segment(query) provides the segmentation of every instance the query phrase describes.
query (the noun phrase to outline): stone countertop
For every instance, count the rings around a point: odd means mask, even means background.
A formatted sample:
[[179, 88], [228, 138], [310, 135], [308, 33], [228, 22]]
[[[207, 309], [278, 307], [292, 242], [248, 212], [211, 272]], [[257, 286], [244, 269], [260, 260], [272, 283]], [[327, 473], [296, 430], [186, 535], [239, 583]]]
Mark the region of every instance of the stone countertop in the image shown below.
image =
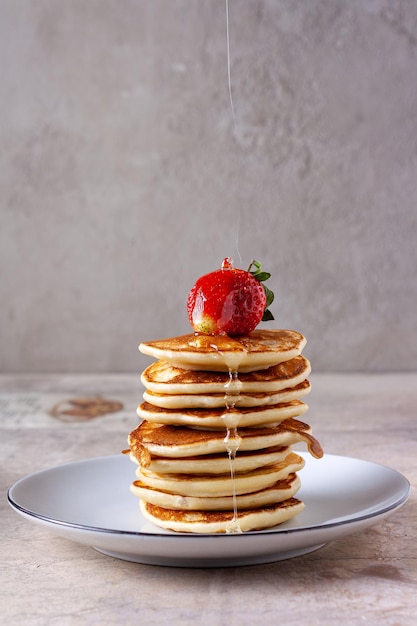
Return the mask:
[[[74, 375], [0, 376], [1, 542], [1, 582], [0, 609], [5, 624], [30, 626], [91, 624], [110, 625], [165, 624], [229, 626], [262, 623], [308, 626], [331, 626], [335, 624], [405, 626], [415, 624], [417, 607], [417, 374], [316, 374], [311, 376], [313, 390], [308, 399], [310, 409], [306, 418], [327, 453], [350, 456], [387, 465], [403, 473], [412, 485], [410, 498], [402, 508], [370, 528], [332, 542], [308, 555], [266, 565], [208, 569], [186, 569], [142, 565], [107, 557], [86, 546], [58, 537], [18, 516], [6, 503], [7, 488], [20, 478], [37, 470], [80, 459], [117, 453], [126, 447], [126, 436], [137, 424], [135, 410], [142, 393], [138, 375]], [[76, 414], [77, 405], [67, 402], [81, 397], [98, 398], [121, 403], [121, 410], [81, 420]], [[91, 411], [104, 411], [102, 402]]]

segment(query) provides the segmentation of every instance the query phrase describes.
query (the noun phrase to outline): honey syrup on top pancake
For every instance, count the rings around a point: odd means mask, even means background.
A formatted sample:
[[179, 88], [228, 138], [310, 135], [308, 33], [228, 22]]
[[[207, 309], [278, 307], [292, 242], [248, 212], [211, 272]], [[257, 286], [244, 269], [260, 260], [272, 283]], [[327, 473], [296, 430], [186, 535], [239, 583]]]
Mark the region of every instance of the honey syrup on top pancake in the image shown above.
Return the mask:
[[291, 330], [261, 330], [257, 329], [244, 336], [236, 337], [230, 337], [226, 335], [217, 335], [191, 334], [148, 342], [143, 342], [138, 346], [141, 352], [157, 359], [165, 361], [184, 369], [193, 369], [209, 371], [230, 371], [249, 372], [268, 368], [291, 359], [299, 355], [306, 343], [306, 339], [301, 333]]

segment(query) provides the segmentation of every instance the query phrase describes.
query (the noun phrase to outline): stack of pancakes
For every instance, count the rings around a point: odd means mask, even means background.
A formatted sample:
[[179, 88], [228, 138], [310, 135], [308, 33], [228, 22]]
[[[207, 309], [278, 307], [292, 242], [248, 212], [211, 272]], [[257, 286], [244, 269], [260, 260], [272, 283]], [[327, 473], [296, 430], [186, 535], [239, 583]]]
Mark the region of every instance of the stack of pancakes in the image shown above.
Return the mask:
[[313, 455], [320, 458], [322, 451], [309, 426], [298, 419], [309, 408], [301, 399], [311, 390], [307, 378], [311, 370], [308, 360], [300, 355], [306, 341], [299, 332], [287, 330], [256, 330], [245, 337], [234, 338], [227, 336], [189, 335], [140, 344], [139, 350], [158, 359], [143, 372], [141, 379], [145, 387], [144, 401], [136, 410], [143, 422], [129, 435], [130, 457], [138, 466], [131, 490], [139, 498], [142, 514], [158, 526], [176, 531], [204, 533], [235, 532], [272, 527], [291, 518], [303, 509], [303, 503], [294, 497], [301, 485], [297, 473], [304, 466], [304, 460], [290, 448], [294, 443], [305, 442]]

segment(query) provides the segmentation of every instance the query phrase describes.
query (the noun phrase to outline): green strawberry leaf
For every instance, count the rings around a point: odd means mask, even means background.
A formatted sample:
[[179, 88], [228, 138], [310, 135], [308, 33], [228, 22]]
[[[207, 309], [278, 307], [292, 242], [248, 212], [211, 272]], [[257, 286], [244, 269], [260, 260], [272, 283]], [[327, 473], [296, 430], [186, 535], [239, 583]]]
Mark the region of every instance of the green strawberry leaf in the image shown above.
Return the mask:
[[269, 321], [274, 320], [274, 317], [268, 308], [264, 312], [263, 316], [261, 321]]
[[267, 286], [262, 283], [270, 278], [271, 274], [268, 272], [262, 271], [262, 264], [255, 260], [252, 260], [247, 271], [250, 273], [261, 283], [266, 295], [266, 304], [263, 316], [261, 321], [269, 321], [274, 319], [272, 314], [268, 308], [274, 300], [274, 294]]
[[258, 271], [260, 272], [252, 273], [254, 277], [256, 277], [259, 282], [262, 282], [267, 280], [270, 278], [271, 274], [267, 272], [262, 272]]
[[263, 285], [264, 290], [266, 295], [266, 308], [267, 308], [271, 305], [274, 300], [274, 294], [267, 286]]

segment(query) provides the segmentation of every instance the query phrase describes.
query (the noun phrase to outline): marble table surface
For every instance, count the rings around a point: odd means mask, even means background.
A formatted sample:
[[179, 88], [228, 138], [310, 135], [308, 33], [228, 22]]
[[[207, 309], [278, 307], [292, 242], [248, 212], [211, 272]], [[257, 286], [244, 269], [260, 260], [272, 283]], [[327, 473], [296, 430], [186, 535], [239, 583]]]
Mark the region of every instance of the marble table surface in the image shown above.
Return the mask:
[[[412, 486], [409, 499], [401, 508], [373, 526], [332, 542], [310, 554], [265, 565], [203, 569], [176, 568], [145, 565], [110, 558], [88, 547], [54, 535], [47, 530], [22, 518], [7, 504], [7, 489], [18, 479], [37, 470], [81, 459], [116, 454], [126, 447], [126, 436], [137, 424], [135, 410], [142, 393], [138, 375], [1, 375], [0, 382], [1, 529], [0, 607], [3, 624], [29, 626], [93, 624], [107, 625], [168, 624], [229, 626], [260, 623], [304, 626], [367, 625], [407, 626], [417, 624], [417, 374], [388, 374], [313, 374], [307, 418], [326, 453], [358, 458], [389, 466], [404, 474]], [[101, 397], [100, 403], [90, 406], [87, 419], [73, 399]], [[105, 413], [111, 406], [102, 400], [120, 403], [118, 411]]]

